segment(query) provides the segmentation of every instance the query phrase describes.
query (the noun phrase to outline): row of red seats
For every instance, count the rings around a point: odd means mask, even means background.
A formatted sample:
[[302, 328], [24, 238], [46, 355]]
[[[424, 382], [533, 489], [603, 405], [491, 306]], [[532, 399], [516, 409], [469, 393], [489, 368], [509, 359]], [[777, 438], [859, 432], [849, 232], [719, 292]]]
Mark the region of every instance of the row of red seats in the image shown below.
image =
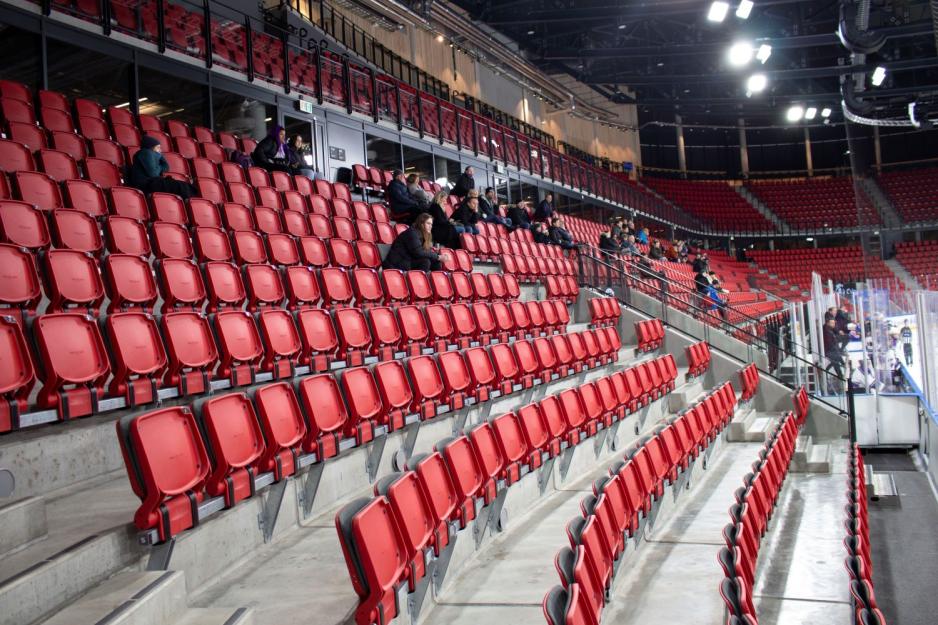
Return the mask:
[[635, 330], [638, 341], [637, 350], [644, 352], [655, 351], [661, 348], [663, 344], [665, 336], [665, 332], [664, 327], [660, 319], [655, 318], [647, 320], [639, 321], [635, 322]]
[[[224, 310], [208, 317], [196, 311], [169, 312], [158, 320], [143, 311], [110, 313], [99, 326], [92, 317], [77, 313], [42, 314], [30, 323], [28, 333], [11, 317], [3, 317], [3, 360], [8, 364], [0, 381], [0, 432], [22, 426], [21, 416], [33, 409], [55, 409], [51, 417], [40, 420], [26, 419], [26, 425], [85, 416], [99, 412], [105, 400], [110, 409], [146, 404], [166, 397], [200, 394], [219, 387], [253, 384], [258, 379], [287, 377], [302, 369], [324, 370], [330, 367], [360, 364], [368, 357], [392, 358], [399, 354], [450, 349], [475, 343], [501, 342], [560, 331], [569, 321], [566, 308], [561, 302], [524, 302], [417, 306], [377, 307], [365, 312], [358, 308], [341, 308], [333, 312], [312, 307], [292, 313], [279, 308], [266, 309], [254, 316], [242, 310]], [[593, 360], [620, 347], [616, 332], [590, 331], [557, 342], [558, 357]], [[36, 376], [42, 374], [42, 385], [34, 407], [27, 404]], [[35, 356], [29, 345], [36, 344]], [[34, 363], [43, 363], [39, 372]]]
[[510, 237], [503, 238], [467, 233], [462, 233], [460, 237], [461, 247], [475, 258], [496, 262], [505, 255], [522, 256], [532, 260], [544, 259], [556, 261], [559, 266], [556, 272], [571, 275], [575, 269], [573, 263], [568, 259], [564, 257], [560, 247], [548, 244], [519, 241]]
[[776, 226], [725, 182], [694, 181], [644, 177], [642, 182], [697, 217], [709, 222], [718, 228], [733, 231], [774, 231]]
[[846, 531], [844, 543], [848, 555], [844, 563], [850, 577], [850, 590], [856, 624], [861, 625], [886, 625], [886, 619], [877, 604], [873, 586], [873, 572], [869, 531], [868, 500], [865, 468], [862, 453], [855, 443], [848, 456], [847, 475], [847, 496], [848, 502], [845, 507], [846, 518], [844, 524]]
[[[546, 398], [471, 429], [464, 435], [438, 442], [435, 452], [409, 459], [407, 472], [390, 475], [376, 484], [374, 498], [361, 498], [345, 506], [336, 516], [336, 526], [354, 588], [361, 599], [354, 618], [359, 625], [392, 621], [400, 612], [396, 590], [405, 585], [411, 593], [426, 573], [426, 567], [448, 547], [451, 529], [458, 532], [476, 517], [478, 499], [484, 507], [493, 501], [495, 496], [568, 446], [574, 446], [621, 418], [632, 400], [649, 399], [640, 386], [629, 386], [623, 371]], [[650, 365], [657, 374], [656, 397], [670, 388], [677, 371], [665, 356]], [[622, 400], [614, 391], [616, 379], [624, 394]]]
[[711, 363], [711, 353], [709, 344], [704, 340], [686, 347], [686, 351], [689, 371], [687, 375], [695, 377], [702, 375], [709, 367]]
[[601, 327], [609, 325], [616, 326], [621, 315], [621, 306], [616, 297], [596, 297], [589, 300], [589, 306], [591, 317], [591, 324], [595, 327]]
[[801, 386], [792, 396], [793, 406], [793, 413], [795, 416], [799, 428], [803, 426], [810, 410], [810, 399], [807, 390], [805, 386]]
[[549, 625], [598, 625], [617, 568], [615, 562], [625, 553], [630, 538], [638, 542], [653, 508], [660, 504], [668, 485], [675, 486], [681, 475], [691, 470], [693, 461], [712, 444], [731, 419], [735, 409], [735, 394], [730, 383], [726, 383], [710, 394], [702, 403], [658, 428], [653, 436], [641, 440], [627, 451], [624, 458], [611, 467], [608, 475], [593, 482], [593, 493], [581, 501], [581, 515], [566, 525], [570, 544], [557, 554], [555, 561], [562, 585], [554, 587], [544, 598], [543, 609]]
[[[577, 280], [574, 276], [559, 276], [547, 275], [545, 281], [547, 297], [563, 299], [567, 304], [574, 304], [579, 294], [579, 287]], [[529, 281], [533, 279], [532, 274], [520, 274], [520, 281]]]
[[[384, 434], [464, 406], [523, 389], [575, 372], [574, 360], [545, 371], [539, 364], [533, 342], [543, 341], [552, 349], [553, 341], [545, 338], [441, 353], [436, 356], [423, 355], [299, 378], [291, 385], [285, 382], [262, 387], [253, 392], [254, 404], [245, 393], [231, 393], [197, 402], [192, 409], [180, 406], [122, 418], [117, 428], [130, 480], [142, 503], [134, 518], [139, 530], [156, 530], [155, 542], [161, 542], [197, 524], [201, 518], [196, 504], [208, 497], [224, 497], [225, 508], [255, 494], [255, 475], [276, 470], [275, 479], [291, 476], [300, 466], [320, 462], [352, 446], [363, 445]], [[608, 363], [616, 355], [611, 346], [593, 361], [584, 356], [581, 362], [590, 367]], [[300, 462], [301, 454], [316, 454]]]
[[930, 221], [938, 219], [938, 210], [932, 190], [938, 177], [938, 170], [932, 167], [918, 170], [886, 172], [878, 175], [877, 182], [887, 194], [893, 205], [906, 223]]
[[758, 625], [753, 594], [759, 548], [789, 469], [791, 458], [794, 452], [799, 429], [793, 413], [787, 413], [775, 429], [754, 467], [754, 474], [748, 474], [744, 479], [744, 488], [737, 491], [737, 502], [730, 508], [731, 522], [724, 529], [725, 547], [721, 548], [718, 558], [725, 575], [720, 587], [720, 592], [728, 612], [727, 624]]
[[747, 401], [753, 398], [757, 392], [760, 379], [758, 367], [754, 363], [750, 363], [740, 370], [739, 374], [741, 382], [741, 394], [740, 401]]

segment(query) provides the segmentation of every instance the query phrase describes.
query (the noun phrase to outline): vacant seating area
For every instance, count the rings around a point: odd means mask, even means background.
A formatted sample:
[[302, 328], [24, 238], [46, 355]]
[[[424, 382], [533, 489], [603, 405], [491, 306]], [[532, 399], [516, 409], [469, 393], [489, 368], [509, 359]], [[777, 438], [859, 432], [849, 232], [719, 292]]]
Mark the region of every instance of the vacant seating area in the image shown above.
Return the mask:
[[844, 563], [850, 578], [850, 591], [856, 622], [861, 625], [886, 625], [886, 619], [877, 604], [873, 586], [873, 567], [871, 555], [866, 468], [860, 448], [855, 444], [848, 454], [847, 469], [847, 503], [845, 507], [846, 518], [844, 524], [847, 532], [843, 543], [848, 553]]
[[896, 258], [902, 265], [916, 280], [921, 288], [936, 288], [938, 284], [938, 240], [917, 242], [903, 242], [896, 245]]
[[802, 290], [810, 290], [812, 272], [818, 272], [823, 279], [846, 284], [871, 279], [889, 282], [894, 288], [903, 289], [904, 285], [881, 259], [865, 256], [859, 246], [845, 246], [830, 248], [810, 248], [779, 250], [749, 250], [748, 254], [758, 266], [798, 287]]
[[925, 168], [916, 170], [884, 172], [877, 179], [878, 184], [884, 190], [901, 217], [906, 223], [925, 222], [938, 220], [938, 202], [933, 191], [938, 180], [938, 169], [932, 168]]
[[645, 177], [642, 182], [717, 230], [743, 232], [756, 232], [775, 231], [775, 226], [726, 182], [710, 182], [679, 180]]
[[881, 220], [875, 208], [862, 194], [858, 196], [854, 190], [853, 178], [848, 176], [789, 180], [749, 182], [746, 187], [771, 210], [793, 228], [807, 230], [878, 225]]

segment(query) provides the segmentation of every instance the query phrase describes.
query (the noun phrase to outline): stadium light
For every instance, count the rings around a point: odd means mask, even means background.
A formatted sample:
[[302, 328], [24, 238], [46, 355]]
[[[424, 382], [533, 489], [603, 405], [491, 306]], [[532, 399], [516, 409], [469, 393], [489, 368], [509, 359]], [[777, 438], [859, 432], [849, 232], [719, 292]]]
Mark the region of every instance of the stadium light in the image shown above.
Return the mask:
[[752, 60], [754, 51], [751, 45], [745, 42], [739, 42], [731, 46], [728, 53], [728, 58], [731, 65], [738, 67], [744, 66]]
[[758, 49], [755, 56], [763, 64], [765, 64], [771, 55], [772, 49], [771, 45], [765, 44], [761, 44]]
[[821, 110], [821, 117], [826, 119], [830, 117], [832, 113], [832, 112], [831, 108], [827, 107], [826, 107]]
[[716, 1], [712, 3], [708, 13], [707, 19], [710, 21], [719, 23], [724, 21], [728, 13], [729, 5], [727, 2], [720, 1]]
[[886, 69], [882, 66], [877, 66], [872, 75], [871, 80], [873, 86], [880, 86], [883, 82], [886, 76]]
[[812, 106], [813, 107], [809, 107], [805, 110], [804, 117], [805, 120], [812, 120], [816, 118], [817, 112], [817, 108]]
[[743, 19], [748, 19], [754, 6], [754, 2], [750, 0], [741, 0], [735, 13], [738, 18]]
[[436, 37], [436, 41], [439, 43], [443, 43], [444, 41], [444, 37], [442, 34], [438, 34]]
[[796, 123], [800, 121], [804, 118], [805, 112], [803, 107], [799, 105], [794, 105], [789, 108], [786, 115], [788, 122]]
[[752, 74], [747, 81], [747, 95], [751, 96], [753, 94], [761, 92], [764, 90], [767, 84], [767, 77], [763, 74]]

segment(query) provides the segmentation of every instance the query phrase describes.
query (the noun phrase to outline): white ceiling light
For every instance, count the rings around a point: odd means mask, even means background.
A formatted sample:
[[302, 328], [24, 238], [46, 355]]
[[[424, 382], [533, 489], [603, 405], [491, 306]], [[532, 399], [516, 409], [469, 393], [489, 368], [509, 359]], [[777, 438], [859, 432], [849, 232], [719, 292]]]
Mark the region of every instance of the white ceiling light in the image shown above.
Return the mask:
[[831, 108], [827, 107], [826, 107], [821, 110], [821, 117], [826, 119], [830, 117], [832, 113], [832, 112]]
[[714, 22], [723, 22], [728, 13], [729, 5], [727, 2], [719, 1], [714, 1], [711, 6], [708, 13], [707, 20]]
[[754, 6], [754, 2], [750, 0], [741, 0], [735, 13], [738, 18], [744, 19], [748, 19]]
[[817, 114], [817, 108], [812, 106], [813, 107], [808, 107], [805, 111], [804, 115], [804, 119], [809, 120], [814, 120]]
[[444, 41], [444, 37], [442, 34], [438, 34], [436, 38], [436, 41], [439, 43], [443, 43]]
[[763, 74], [753, 74], [747, 81], [747, 95], [751, 95], [755, 93], [758, 93], [764, 90], [767, 84], [767, 77]]
[[805, 112], [803, 107], [799, 105], [794, 105], [789, 108], [786, 115], [788, 121], [794, 123], [801, 121], [804, 118]]
[[728, 53], [728, 57], [730, 64], [737, 67], [741, 67], [749, 63], [753, 57], [753, 47], [748, 43], [742, 41], [731, 46]]
[[874, 86], [880, 86], [883, 82], [886, 76], [886, 69], [881, 66], [877, 66], [872, 75], [871, 81]]
[[761, 44], [756, 53], [756, 58], [764, 65], [771, 55], [772, 49], [771, 45], [765, 44]]

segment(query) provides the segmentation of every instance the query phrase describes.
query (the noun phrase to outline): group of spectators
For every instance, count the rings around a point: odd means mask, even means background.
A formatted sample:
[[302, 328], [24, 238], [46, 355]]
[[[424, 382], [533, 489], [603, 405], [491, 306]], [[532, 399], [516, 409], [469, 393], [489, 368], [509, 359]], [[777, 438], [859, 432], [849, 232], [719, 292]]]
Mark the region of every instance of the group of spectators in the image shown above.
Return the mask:
[[[460, 234], [480, 234], [479, 224], [485, 222], [500, 225], [511, 231], [518, 229], [531, 230], [535, 242], [557, 245], [565, 249], [575, 249], [576, 245], [561, 216], [554, 211], [552, 194], [548, 192], [532, 215], [529, 202], [521, 201], [507, 207], [503, 217], [495, 188], [487, 187], [481, 195], [475, 183], [473, 167], [469, 166], [459, 177], [449, 192], [443, 190], [431, 195], [421, 187], [417, 174], [406, 175], [402, 170], [394, 170], [385, 194], [391, 216], [396, 222], [412, 224], [411, 228], [400, 235], [392, 246], [390, 254], [384, 263], [384, 268], [425, 268], [430, 271], [439, 267], [439, 260], [421, 252], [417, 246], [429, 245], [423, 250], [438, 256], [433, 247], [456, 249], [461, 247]], [[446, 214], [450, 195], [458, 199], [451, 214]], [[424, 240], [424, 232], [428, 233], [430, 239]], [[406, 258], [411, 258], [407, 264], [402, 260]]]

